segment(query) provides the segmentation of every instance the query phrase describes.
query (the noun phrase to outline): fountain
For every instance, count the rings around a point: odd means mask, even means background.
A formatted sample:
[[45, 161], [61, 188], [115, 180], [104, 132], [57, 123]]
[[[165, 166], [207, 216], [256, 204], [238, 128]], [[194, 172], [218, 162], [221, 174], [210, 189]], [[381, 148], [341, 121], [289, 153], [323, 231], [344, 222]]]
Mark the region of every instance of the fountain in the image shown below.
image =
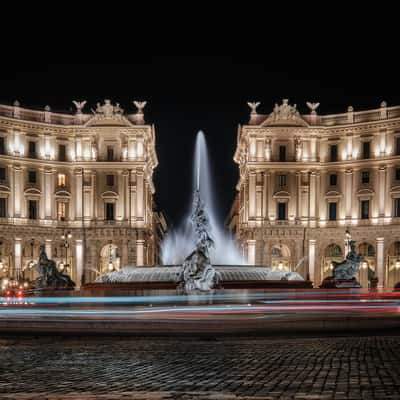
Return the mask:
[[185, 218], [181, 226], [168, 234], [161, 247], [164, 266], [146, 267], [125, 267], [120, 270], [106, 273], [96, 279], [95, 284], [128, 284], [136, 288], [153, 288], [176, 289], [183, 288], [186, 293], [195, 292], [207, 292], [214, 289], [223, 288], [232, 288], [311, 287], [311, 282], [305, 280], [296, 272], [290, 272], [269, 267], [246, 265], [234, 240], [223, 228], [223, 223], [219, 220], [213, 195], [206, 144], [204, 135], [201, 131], [197, 134], [194, 161], [194, 177], [193, 200], [191, 213]]

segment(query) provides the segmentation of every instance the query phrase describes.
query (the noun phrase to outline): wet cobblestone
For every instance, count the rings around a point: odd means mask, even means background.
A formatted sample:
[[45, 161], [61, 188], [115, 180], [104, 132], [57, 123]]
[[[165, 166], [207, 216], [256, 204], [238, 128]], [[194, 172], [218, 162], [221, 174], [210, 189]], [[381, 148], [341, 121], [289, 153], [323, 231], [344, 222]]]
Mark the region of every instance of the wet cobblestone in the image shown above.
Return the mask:
[[337, 399], [400, 399], [400, 336], [378, 336], [374, 337], [358, 337], [278, 339], [219, 340], [215, 341], [177, 339], [89, 338], [0, 338], [0, 399], [185, 399]]

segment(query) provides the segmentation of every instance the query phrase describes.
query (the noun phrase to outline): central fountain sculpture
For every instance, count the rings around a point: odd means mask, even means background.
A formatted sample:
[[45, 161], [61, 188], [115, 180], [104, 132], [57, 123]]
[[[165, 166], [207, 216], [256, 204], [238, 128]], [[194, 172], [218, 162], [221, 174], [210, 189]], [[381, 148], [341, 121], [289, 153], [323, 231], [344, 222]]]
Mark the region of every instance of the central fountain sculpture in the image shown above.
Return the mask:
[[197, 236], [197, 240], [195, 250], [190, 253], [184, 260], [181, 271], [178, 273], [177, 282], [183, 287], [187, 293], [195, 290], [208, 291], [216, 287], [220, 281], [220, 275], [212, 266], [210, 259], [209, 250], [214, 246], [214, 242], [211, 236], [211, 228], [208, 216], [201, 198], [199, 188], [194, 192], [193, 207], [191, 218], [194, 230]]

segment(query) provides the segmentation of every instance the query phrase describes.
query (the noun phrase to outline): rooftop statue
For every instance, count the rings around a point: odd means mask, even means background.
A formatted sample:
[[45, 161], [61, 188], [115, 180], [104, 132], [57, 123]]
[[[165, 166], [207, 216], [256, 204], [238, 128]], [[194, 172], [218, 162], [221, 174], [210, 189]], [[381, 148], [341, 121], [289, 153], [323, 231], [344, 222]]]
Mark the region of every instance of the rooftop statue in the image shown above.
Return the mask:
[[73, 288], [75, 284], [68, 275], [59, 272], [54, 261], [49, 259], [48, 258], [45, 250], [45, 246], [42, 244], [40, 247], [40, 253], [38, 262], [35, 264], [35, 268], [40, 276], [34, 281], [34, 287], [38, 289], [49, 288]]
[[317, 108], [319, 107], [320, 103], [316, 103], [306, 102], [307, 107], [310, 109], [312, 115], [315, 115], [316, 113]]
[[281, 106], [276, 102], [273, 110], [268, 117], [265, 122], [266, 125], [285, 125], [304, 126], [306, 123], [302, 118], [298, 110], [297, 111], [297, 106], [295, 103], [293, 106], [288, 103], [288, 99], [283, 99]]
[[260, 104], [260, 102], [247, 102], [247, 103], [251, 110], [251, 114], [257, 114], [257, 110], [256, 110], [257, 108]]
[[84, 101], [79, 102], [74, 100], [73, 103], [75, 105], [76, 109], [76, 113], [78, 114], [82, 114], [82, 111], [84, 107], [87, 102], [86, 100]]
[[115, 106], [111, 104], [111, 100], [105, 98], [103, 106], [98, 102], [96, 106], [96, 110], [95, 111], [91, 110], [98, 116], [102, 116], [105, 118], [111, 118], [122, 115], [124, 111], [117, 102]]
[[134, 104], [137, 108], [137, 113], [141, 114], [142, 112], [143, 114], [143, 110], [147, 103], [147, 101], [133, 101]]

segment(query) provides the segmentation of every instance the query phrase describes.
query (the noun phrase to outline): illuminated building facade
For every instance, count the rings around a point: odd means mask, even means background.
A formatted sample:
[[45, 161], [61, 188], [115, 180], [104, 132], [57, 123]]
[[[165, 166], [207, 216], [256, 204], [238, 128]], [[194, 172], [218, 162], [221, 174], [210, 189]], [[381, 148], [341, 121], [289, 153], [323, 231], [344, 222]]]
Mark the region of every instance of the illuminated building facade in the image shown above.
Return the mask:
[[158, 238], [153, 235], [160, 217], [153, 215], [153, 171], [158, 162], [155, 150], [155, 127], [145, 123], [143, 109], [146, 102], [135, 102], [136, 112], [129, 114], [108, 99], [102, 104], [98, 103], [94, 110], [85, 113], [85, 102], [74, 102], [75, 112], [69, 114], [53, 113], [48, 106], [42, 112], [23, 108], [16, 101], [13, 106], [0, 105], [0, 276], [16, 276], [31, 280], [36, 276], [32, 266], [37, 259], [40, 243], [45, 243], [48, 257], [55, 260], [60, 269], [68, 272], [77, 284], [92, 281], [99, 273], [127, 265], [152, 265], [155, 261]]
[[356, 112], [351, 106], [344, 114], [322, 115], [317, 114], [319, 103], [306, 103], [311, 113], [303, 115], [285, 99], [280, 105], [276, 103], [272, 112], [265, 115], [257, 113], [258, 103], [249, 103], [251, 110], [249, 124], [239, 126], [234, 160], [239, 166], [240, 175], [237, 187], [238, 194], [231, 211], [228, 222], [230, 228], [236, 235], [250, 264], [270, 265], [300, 272], [304, 277], [308, 275], [315, 285], [320, 284], [324, 277], [331, 275], [332, 261], [341, 261], [345, 255], [344, 233], [347, 228], [356, 242], [358, 251], [365, 257], [358, 277], [365, 288], [375, 274], [379, 280], [379, 285], [392, 286], [400, 280], [400, 106], [388, 107], [383, 101], [378, 109]]

